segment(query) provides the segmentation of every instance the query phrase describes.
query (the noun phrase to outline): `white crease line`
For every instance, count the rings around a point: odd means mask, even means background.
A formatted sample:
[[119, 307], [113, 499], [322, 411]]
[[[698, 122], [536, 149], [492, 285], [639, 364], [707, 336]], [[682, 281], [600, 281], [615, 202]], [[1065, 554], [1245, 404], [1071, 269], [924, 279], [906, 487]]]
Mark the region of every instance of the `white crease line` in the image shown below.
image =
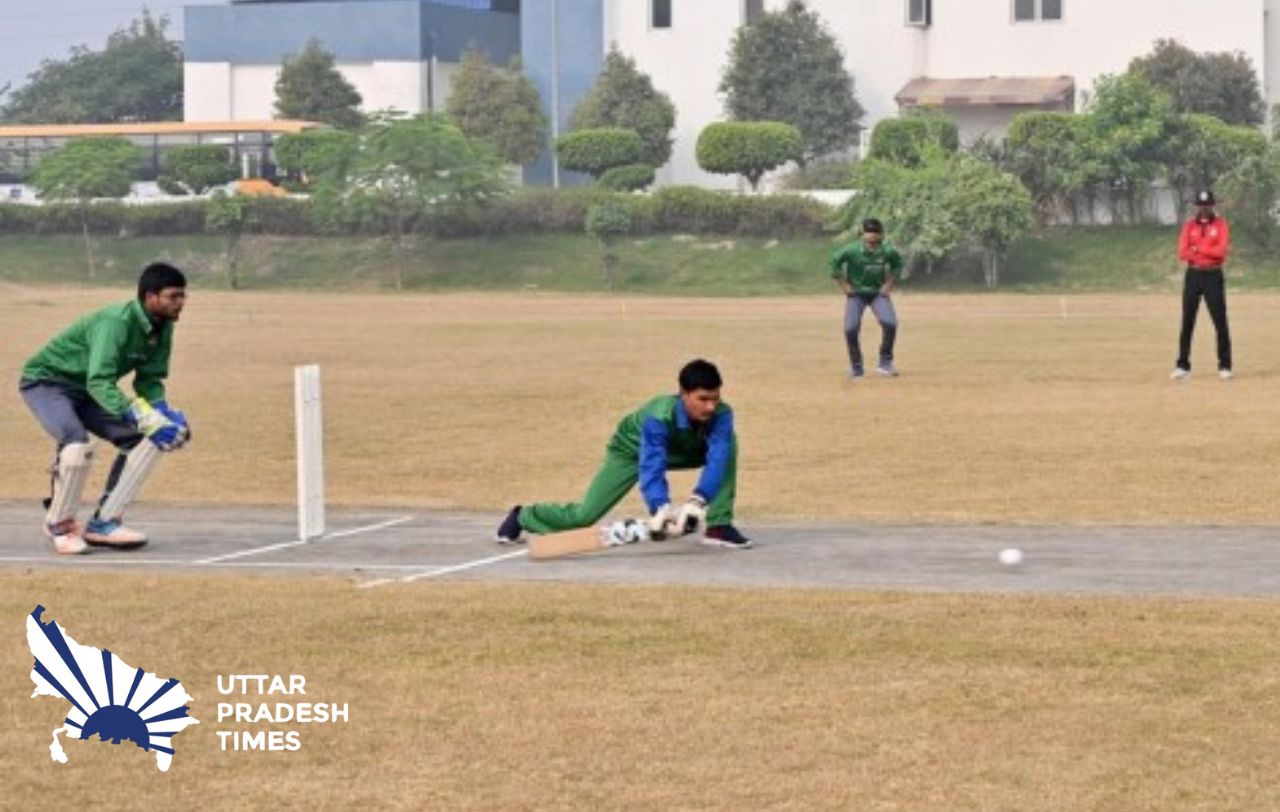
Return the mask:
[[[0, 564], [46, 564], [71, 567], [86, 565], [99, 566], [154, 566], [195, 567], [201, 563], [196, 560], [185, 559], [105, 558], [96, 558], [92, 556], [71, 558], [66, 556], [52, 557], [0, 557]], [[246, 569], [267, 568], [320, 569], [331, 570], [399, 570], [421, 571], [430, 564], [382, 564], [358, 562], [347, 562], [319, 561], [315, 562], [230, 562], [217, 565], [223, 568], [242, 568]]]
[[372, 525], [331, 533], [309, 541], [297, 540], [279, 543], [257, 548], [235, 552], [196, 561], [196, 564], [207, 565], [287, 548], [297, 546], [374, 531], [405, 523], [411, 520], [413, 516], [404, 516], [389, 520]]
[[369, 588], [387, 584], [392, 582], [407, 583], [422, 579], [435, 577], [465, 570], [521, 556], [527, 555], [527, 551], [522, 549], [517, 551], [473, 561], [458, 565], [437, 568], [426, 572], [422, 572], [401, 578], [384, 578], [358, 584], [358, 588]]

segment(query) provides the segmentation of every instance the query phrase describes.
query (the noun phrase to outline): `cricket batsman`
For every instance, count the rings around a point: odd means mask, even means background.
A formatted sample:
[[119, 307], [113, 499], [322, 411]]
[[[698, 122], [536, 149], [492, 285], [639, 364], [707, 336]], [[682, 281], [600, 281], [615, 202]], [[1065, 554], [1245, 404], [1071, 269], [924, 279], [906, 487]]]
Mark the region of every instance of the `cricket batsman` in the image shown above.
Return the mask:
[[[752, 543], [732, 525], [735, 496], [737, 446], [732, 408], [721, 397], [722, 378], [715, 365], [699, 358], [686, 364], [678, 375], [679, 393], [659, 396], [621, 420], [606, 449], [605, 460], [579, 503], [540, 503], [513, 507], [497, 531], [495, 540], [504, 544], [521, 543], [525, 531], [546, 534], [586, 527], [596, 523], [638, 483], [649, 512], [648, 533], [651, 538], [669, 538], [703, 529], [703, 544], [741, 549], [750, 548]], [[668, 470], [702, 468], [697, 485], [681, 506], [673, 505], [667, 478]]]
[[[46, 501], [44, 531], [59, 554], [81, 554], [93, 546], [123, 549], [144, 546], [147, 536], [122, 524], [124, 513], [157, 462], [159, 454], [181, 448], [192, 438], [185, 415], [167, 404], [164, 382], [168, 375], [174, 322], [178, 320], [186, 300], [186, 279], [179, 270], [165, 263], [148, 264], [139, 277], [136, 298], [83, 316], [48, 342], [22, 369], [19, 388], [23, 400], [56, 444], [51, 496]], [[102, 497], [92, 518], [82, 527], [75, 521], [81, 495], [95, 458], [90, 433], [111, 443], [119, 452], [110, 471]], [[131, 400], [119, 387], [118, 380], [132, 372], [134, 396]]]

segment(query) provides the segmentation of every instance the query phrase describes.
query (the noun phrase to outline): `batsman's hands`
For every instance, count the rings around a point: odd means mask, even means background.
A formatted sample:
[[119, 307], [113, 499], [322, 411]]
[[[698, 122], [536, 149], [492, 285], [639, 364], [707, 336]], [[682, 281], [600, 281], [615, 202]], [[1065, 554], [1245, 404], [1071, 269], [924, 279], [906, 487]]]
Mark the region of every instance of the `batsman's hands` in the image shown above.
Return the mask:
[[676, 532], [680, 535], [686, 535], [698, 532], [705, 526], [707, 501], [700, 495], [695, 493], [691, 495], [685, 503], [680, 508], [676, 517]]
[[161, 411], [155, 408], [144, 398], [140, 397], [131, 402], [124, 416], [131, 423], [150, 441], [161, 451], [171, 451], [181, 447], [186, 441], [186, 428], [172, 421]]
[[652, 540], [663, 540], [676, 531], [676, 510], [669, 502], [656, 509], [647, 522], [649, 535]]

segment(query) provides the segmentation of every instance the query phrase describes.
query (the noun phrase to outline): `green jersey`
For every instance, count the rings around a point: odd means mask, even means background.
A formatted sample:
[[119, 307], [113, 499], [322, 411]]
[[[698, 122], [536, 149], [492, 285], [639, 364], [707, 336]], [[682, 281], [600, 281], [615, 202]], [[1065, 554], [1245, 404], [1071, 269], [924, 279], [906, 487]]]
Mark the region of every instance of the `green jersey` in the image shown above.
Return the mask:
[[638, 481], [645, 501], [651, 511], [671, 501], [665, 473], [670, 469], [704, 466], [695, 490], [710, 502], [722, 488], [736, 442], [732, 408], [724, 401], [719, 402], [712, 416], [704, 423], [694, 423], [688, 415], [679, 396], [665, 395], [654, 399], [622, 419], [608, 445], [608, 452], [637, 462]]
[[128, 410], [130, 400], [118, 387], [117, 380], [134, 371], [133, 388], [137, 395], [151, 401], [165, 399], [164, 380], [168, 375], [173, 323], [165, 320], [160, 326], [154, 325], [137, 299], [125, 303], [112, 305], [82, 317], [56, 336], [25, 364], [20, 375], [25, 380], [51, 380], [85, 389], [102, 408], [118, 416]]
[[831, 274], [833, 278], [845, 280], [852, 286], [856, 294], [875, 294], [893, 274], [900, 272], [903, 264], [901, 256], [895, 247], [886, 241], [873, 251], [867, 248], [865, 244], [860, 241], [849, 244], [837, 251], [831, 258]]

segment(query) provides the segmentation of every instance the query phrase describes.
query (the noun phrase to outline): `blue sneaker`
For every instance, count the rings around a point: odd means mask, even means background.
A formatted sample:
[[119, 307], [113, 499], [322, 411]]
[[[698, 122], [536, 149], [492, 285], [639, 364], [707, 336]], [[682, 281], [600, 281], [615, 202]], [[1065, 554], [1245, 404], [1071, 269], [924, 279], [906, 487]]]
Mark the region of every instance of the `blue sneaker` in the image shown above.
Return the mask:
[[851, 373], [850, 377], [853, 379], [861, 378], [865, 376], [864, 368], [860, 365], [853, 367]]
[[495, 534], [494, 540], [500, 544], [513, 545], [523, 543], [523, 529], [519, 522], [519, 514], [522, 506], [516, 505], [509, 512]]
[[85, 542], [92, 546], [107, 547], [117, 549], [131, 549], [143, 546], [147, 543], [148, 539], [145, 534], [124, 526], [120, 520], [106, 520], [95, 517], [86, 524], [83, 536]]

